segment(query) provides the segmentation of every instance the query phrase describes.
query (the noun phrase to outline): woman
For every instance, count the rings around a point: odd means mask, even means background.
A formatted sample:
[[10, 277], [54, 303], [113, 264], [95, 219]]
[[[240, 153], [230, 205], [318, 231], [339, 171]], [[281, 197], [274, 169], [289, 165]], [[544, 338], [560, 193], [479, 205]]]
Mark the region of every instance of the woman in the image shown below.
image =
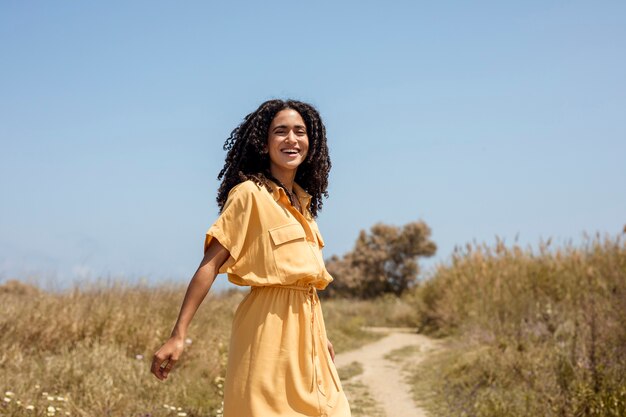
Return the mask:
[[325, 416], [346, 417], [352, 414], [336, 370], [332, 343], [328, 340], [317, 290], [323, 290], [333, 279], [325, 268], [321, 250], [325, 243], [314, 219], [322, 207], [322, 196], [327, 197], [328, 175], [331, 167], [324, 124], [315, 108], [308, 104], [292, 100], [268, 100], [252, 113], [231, 133], [224, 146], [228, 151], [225, 164], [217, 178], [222, 180], [217, 199], [221, 214], [207, 232], [204, 245], [205, 255], [187, 290], [179, 316], [170, 338], [154, 355], [152, 371], [159, 380], [165, 380], [182, 353], [189, 323], [219, 273], [227, 273], [231, 283], [252, 288], [239, 305], [233, 319], [224, 390], [224, 417]]

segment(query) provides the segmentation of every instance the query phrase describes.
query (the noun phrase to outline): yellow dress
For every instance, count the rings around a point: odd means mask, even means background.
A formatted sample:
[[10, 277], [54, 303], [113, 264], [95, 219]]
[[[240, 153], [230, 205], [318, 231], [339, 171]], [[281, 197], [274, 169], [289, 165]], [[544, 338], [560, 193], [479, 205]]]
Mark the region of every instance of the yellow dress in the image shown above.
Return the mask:
[[290, 203], [283, 189], [272, 182], [272, 192], [249, 180], [236, 185], [230, 192], [221, 214], [207, 232], [204, 246], [206, 250], [213, 237], [230, 251], [230, 257], [220, 269], [219, 273], [227, 273], [229, 281], [237, 285], [251, 286], [251, 290], [239, 304], [233, 320], [224, 390], [224, 417], [279, 417], [302, 416], [351, 417], [349, 404], [327, 346], [327, 334], [317, 290], [323, 290], [333, 279], [324, 266], [322, 251], [324, 243], [317, 225], [308, 208], [312, 197], [295, 182], [293, 187], [305, 214], [298, 212]]

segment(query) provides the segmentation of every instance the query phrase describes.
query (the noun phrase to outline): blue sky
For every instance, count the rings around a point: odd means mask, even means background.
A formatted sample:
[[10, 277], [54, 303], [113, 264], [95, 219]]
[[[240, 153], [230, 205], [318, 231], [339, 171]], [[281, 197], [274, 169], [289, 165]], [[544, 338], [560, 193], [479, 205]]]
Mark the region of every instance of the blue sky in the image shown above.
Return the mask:
[[[536, 248], [540, 240], [552, 237], [556, 245], [582, 241], [582, 232], [618, 235], [626, 223], [626, 5], [622, 2], [393, 2], [371, 1], [317, 2], [33, 2], [5, 1], [0, 4], [0, 256], [0, 279], [37, 277], [42, 285], [57, 287], [101, 277], [187, 282], [201, 261], [204, 234], [217, 215], [217, 176], [225, 156], [222, 145], [232, 129], [265, 99], [293, 97], [316, 105], [326, 124], [332, 161], [329, 195], [317, 220], [326, 242], [325, 257], [350, 251], [359, 231], [379, 222], [398, 225], [422, 219], [430, 226], [439, 249], [435, 257], [420, 261], [425, 275], [438, 263], [447, 261], [455, 246], [474, 241], [493, 244], [496, 236]], [[219, 277], [214, 289], [230, 288], [225, 276]]]

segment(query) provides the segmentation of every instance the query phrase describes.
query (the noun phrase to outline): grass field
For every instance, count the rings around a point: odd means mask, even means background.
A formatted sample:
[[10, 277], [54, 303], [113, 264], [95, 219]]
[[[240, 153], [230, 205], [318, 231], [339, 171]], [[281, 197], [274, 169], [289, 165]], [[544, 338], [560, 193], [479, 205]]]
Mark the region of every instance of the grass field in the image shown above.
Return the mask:
[[455, 254], [450, 263], [439, 268], [433, 278], [420, 287], [418, 307], [422, 327], [433, 334], [452, 336], [449, 348], [443, 353], [433, 357], [414, 371], [415, 397], [427, 400], [432, 416], [626, 416], [626, 247], [622, 237], [596, 237], [587, 237], [583, 247], [568, 246], [551, 250], [548, 242], [540, 246], [538, 251], [516, 247], [507, 248], [499, 241], [494, 247], [471, 245]]
[[[0, 372], [2, 376], [0, 387], [4, 393], [0, 411], [3, 415], [158, 416], [219, 416], [232, 317], [245, 292], [234, 290], [217, 295], [210, 292], [192, 321], [184, 354], [167, 381], [158, 381], [149, 371], [152, 355], [169, 336], [185, 292], [186, 284], [165, 284], [153, 287], [112, 282], [101, 282], [90, 287], [59, 293], [43, 292], [36, 287], [8, 281], [0, 287], [0, 304], [2, 308], [0, 319]], [[360, 302], [352, 304], [345, 300], [323, 300], [322, 305], [329, 336], [337, 353], [354, 348], [381, 336], [362, 330], [363, 325], [383, 321], [377, 311]], [[392, 298], [378, 301], [378, 306], [396, 314], [395, 318], [405, 315], [415, 315], [415, 311]], [[401, 317], [404, 321], [416, 318]]]
[[[338, 299], [323, 300], [322, 307], [330, 339], [337, 353], [352, 349], [381, 336], [365, 331], [362, 326], [412, 326], [434, 336], [445, 336], [449, 347], [418, 365], [409, 367], [415, 398], [427, 406], [433, 416], [449, 417], [552, 416], [626, 416], [626, 246], [620, 238], [594, 236], [581, 247], [550, 248], [547, 242], [536, 251], [503, 245], [467, 245], [465, 250], [457, 250], [448, 262], [440, 265], [430, 278], [401, 297], [385, 296], [369, 301]], [[112, 282], [60, 293], [44, 292], [35, 287], [9, 281], [0, 287], [0, 367], [2, 396], [0, 414], [20, 416], [220, 416], [228, 344], [233, 313], [246, 292], [232, 291], [217, 295], [210, 292], [191, 323], [185, 353], [166, 382], [159, 381], [148, 372], [153, 352], [168, 338], [184, 295], [186, 283], [164, 284], [153, 287]], [[364, 386], [362, 398], [354, 402], [361, 415], [381, 414]], [[393, 360], [413, 353], [399, 350], [388, 359]], [[342, 373], [358, 372], [347, 368]]]

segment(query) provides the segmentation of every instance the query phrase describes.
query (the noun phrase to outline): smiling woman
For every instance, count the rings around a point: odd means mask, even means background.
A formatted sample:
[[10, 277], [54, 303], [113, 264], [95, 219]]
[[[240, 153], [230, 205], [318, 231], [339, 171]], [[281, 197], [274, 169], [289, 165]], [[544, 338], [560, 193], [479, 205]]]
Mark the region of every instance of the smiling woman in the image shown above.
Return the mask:
[[250, 287], [250, 291], [240, 303], [233, 319], [224, 391], [224, 417], [332, 416], [350, 417], [351, 411], [334, 363], [334, 348], [328, 339], [317, 290], [325, 289], [334, 279], [325, 268], [322, 254], [323, 240], [315, 219], [322, 206], [322, 196], [327, 197], [328, 175], [331, 167], [324, 126], [317, 110], [308, 104], [292, 100], [271, 100], [264, 103], [233, 130], [223, 147], [228, 151], [225, 163], [217, 178], [222, 180], [217, 199], [221, 214], [206, 232], [204, 245], [205, 255], [187, 290], [179, 316], [170, 338], [154, 355], [152, 371], [159, 379], [164, 380], [182, 353], [189, 323], [219, 273], [225, 273], [233, 284]]

